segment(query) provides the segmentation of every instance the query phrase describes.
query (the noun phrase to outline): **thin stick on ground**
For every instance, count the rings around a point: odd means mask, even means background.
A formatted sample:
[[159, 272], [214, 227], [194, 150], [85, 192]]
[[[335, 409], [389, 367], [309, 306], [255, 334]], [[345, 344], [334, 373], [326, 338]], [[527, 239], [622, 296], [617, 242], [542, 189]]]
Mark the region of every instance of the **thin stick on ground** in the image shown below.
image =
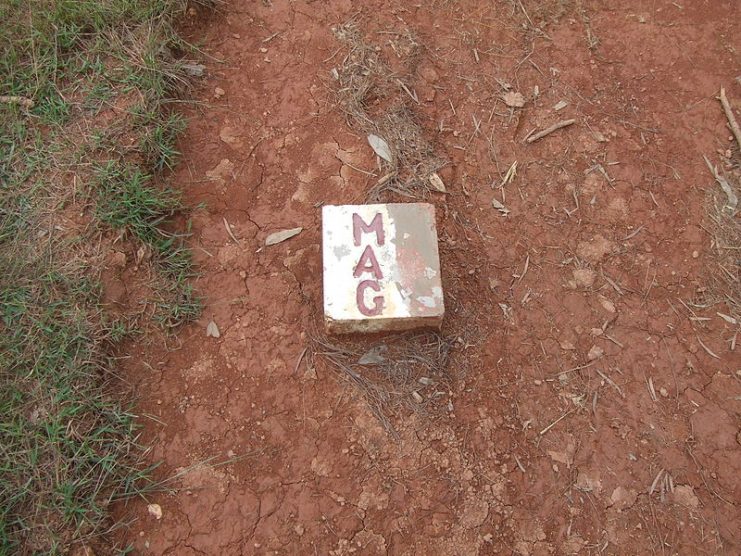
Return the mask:
[[564, 414], [542, 430], [540, 431], [539, 435], [542, 436], [545, 434], [557, 424], [562, 420], [575, 411], [576, 410], [570, 410]]
[[613, 380], [603, 373], [598, 369], [595, 369], [598, 374], [607, 382], [616, 389], [616, 390], [620, 395], [623, 398], [625, 398], [625, 395], [622, 390]]
[[529, 144], [541, 139], [560, 129], [570, 126], [575, 123], [575, 119], [567, 119], [559, 122], [527, 138], [526, 141]]
[[725, 89], [721, 86], [719, 98], [734, 136], [740, 149], [741, 149], [741, 129], [733, 113], [732, 108], [725, 94]]

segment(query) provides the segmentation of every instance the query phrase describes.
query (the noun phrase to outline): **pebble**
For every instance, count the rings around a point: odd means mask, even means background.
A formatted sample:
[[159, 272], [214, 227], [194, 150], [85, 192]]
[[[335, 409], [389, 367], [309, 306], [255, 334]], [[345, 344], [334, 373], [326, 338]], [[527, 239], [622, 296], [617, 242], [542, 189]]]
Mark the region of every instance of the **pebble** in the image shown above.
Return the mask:
[[590, 350], [588, 354], [588, 361], [592, 361], [596, 360], [600, 358], [604, 355], [604, 351], [601, 347], [594, 345]]

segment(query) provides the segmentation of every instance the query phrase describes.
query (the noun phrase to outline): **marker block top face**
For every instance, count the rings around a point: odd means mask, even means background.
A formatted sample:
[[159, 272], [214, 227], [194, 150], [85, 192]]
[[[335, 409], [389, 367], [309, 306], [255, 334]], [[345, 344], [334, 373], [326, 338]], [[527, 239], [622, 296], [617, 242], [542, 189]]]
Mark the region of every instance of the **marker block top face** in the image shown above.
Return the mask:
[[439, 328], [444, 314], [444, 309], [435, 221], [434, 206], [421, 203], [323, 206], [323, 230], [324, 313], [327, 330], [331, 332], [368, 332], [402, 330], [429, 326]]

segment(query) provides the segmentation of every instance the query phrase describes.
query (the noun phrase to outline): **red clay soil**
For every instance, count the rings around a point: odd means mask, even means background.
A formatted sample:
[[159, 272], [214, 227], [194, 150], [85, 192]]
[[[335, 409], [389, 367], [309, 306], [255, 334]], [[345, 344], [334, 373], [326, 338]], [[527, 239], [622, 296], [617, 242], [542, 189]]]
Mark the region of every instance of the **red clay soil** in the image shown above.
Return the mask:
[[[194, 96], [201, 102], [184, 109], [190, 124], [180, 146], [183, 160], [172, 179], [193, 206], [204, 204], [193, 216], [192, 247], [203, 274], [195, 283], [205, 300], [204, 317], [161, 345], [133, 345], [123, 371], [136, 386], [144, 441], [174, 491], [119, 507], [119, 515], [133, 521], [125, 539], [137, 554], [741, 554], [741, 358], [730, 347], [737, 328], [716, 315], [724, 305], [700, 307], [713, 255], [706, 230], [706, 193], [715, 186], [702, 157], [715, 160], [732, 145], [725, 117], [716, 98], [720, 85], [739, 103], [739, 3], [717, 0], [591, 2], [366, 0], [225, 2], [215, 14], [192, 13], [192, 39], [202, 41], [209, 73]], [[438, 154], [451, 162], [441, 173], [449, 193], [426, 196], [436, 206], [447, 312], [442, 335], [454, 339], [442, 409], [392, 415], [399, 439], [385, 431], [359, 393], [321, 358], [301, 357], [322, 320], [320, 205], [363, 202], [380, 175], [364, 134], [352, 128], [338, 107], [332, 74], [347, 51], [331, 29], [354, 17], [366, 38], [390, 64], [397, 58], [393, 33], [412, 33], [421, 46], [410, 82], [419, 99], [408, 104]], [[530, 133], [571, 117], [577, 122], [529, 145], [524, 140]], [[286, 242], [265, 248], [268, 233], [301, 225], [305, 231]], [[523, 108], [510, 108], [501, 100], [504, 82], [526, 100]], [[517, 176], [500, 190], [501, 177], [516, 160]], [[494, 196], [511, 211], [505, 217], [490, 204]], [[220, 338], [206, 336], [211, 319], [220, 327]], [[161, 520], [148, 513], [147, 502], [161, 505]]]

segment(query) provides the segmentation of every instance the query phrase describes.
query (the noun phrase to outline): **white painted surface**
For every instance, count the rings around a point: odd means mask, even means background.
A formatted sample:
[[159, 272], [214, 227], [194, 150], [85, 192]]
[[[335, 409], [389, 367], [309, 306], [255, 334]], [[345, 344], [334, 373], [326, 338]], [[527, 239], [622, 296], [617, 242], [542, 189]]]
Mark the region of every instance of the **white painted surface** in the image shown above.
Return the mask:
[[[444, 311], [433, 209], [428, 204], [388, 204], [323, 206], [323, 257], [324, 313], [328, 322], [357, 324], [356, 331], [404, 328], [393, 321], [434, 319], [441, 320]], [[353, 214], [357, 214], [365, 226], [372, 226], [375, 216], [380, 215], [383, 228], [383, 245], [379, 244], [376, 230], [366, 231], [359, 227], [359, 244], [355, 240]], [[359, 270], [360, 276], [354, 275], [363, 254], [369, 245], [383, 277], [378, 277], [369, 263]], [[382, 310], [376, 315], [368, 315], [368, 309], [376, 309], [378, 298], [382, 298]], [[372, 286], [361, 287], [362, 294], [358, 300], [358, 286], [364, 281], [374, 282]], [[403, 226], [398, 226], [394, 218], [403, 219]], [[361, 309], [359, 302], [365, 305], [366, 315]], [[398, 228], [405, 230], [398, 238]], [[422, 249], [409, 248], [410, 244]]]

